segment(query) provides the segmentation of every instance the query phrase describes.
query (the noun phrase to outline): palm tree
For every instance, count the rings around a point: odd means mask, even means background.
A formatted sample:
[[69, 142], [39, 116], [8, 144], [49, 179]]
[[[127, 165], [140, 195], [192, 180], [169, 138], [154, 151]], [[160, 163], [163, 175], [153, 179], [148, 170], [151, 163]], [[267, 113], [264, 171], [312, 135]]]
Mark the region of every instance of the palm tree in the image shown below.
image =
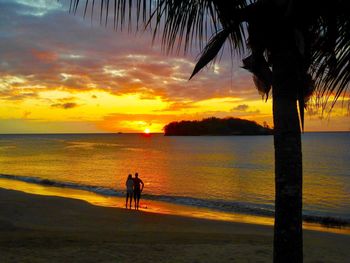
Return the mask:
[[[107, 23], [109, 13], [113, 13], [115, 28], [133, 22], [153, 29], [154, 35], [161, 31], [163, 47], [169, 51], [182, 46], [186, 52], [195, 40], [200, 44], [207, 40], [206, 35], [212, 32], [212, 36], [204, 48], [191, 76], [191, 78], [216, 57], [226, 41], [233, 54], [240, 56], [250, 49], [250, 55], [243, 60], [243, 67], [252, 72], [254, 81], [259, 91], [267, 98], [272, 88], [274, 131], [275, 161], [275, 216], [274, 239], [274, 262], [303, 262], [302, 215], [302, 171], [301, 128], [304, 122], [304, 108], [310, 96], [315, 93], [318, 102], [324, 101], [323, 108], [330, 99], [332, 107], [341, 94], [345, 94], [350, 78], [350, 13], [346, 0], [192, 0], [110, 0], [101, 0], [98, 9], [101, 23]], [[71, 0], [71, 11], [75, 13], [81, 5], [85, 16], [89, 9], [93, 15], [97, 0]]]

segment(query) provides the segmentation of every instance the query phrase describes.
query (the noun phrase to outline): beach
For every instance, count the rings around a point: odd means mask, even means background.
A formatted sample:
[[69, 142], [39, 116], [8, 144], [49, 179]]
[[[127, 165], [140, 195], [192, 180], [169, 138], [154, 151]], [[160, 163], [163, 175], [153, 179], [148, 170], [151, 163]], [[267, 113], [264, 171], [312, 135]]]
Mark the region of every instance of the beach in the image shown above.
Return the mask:
[[350, 18], [347, 1], [270, 1], [266, 0], [218, 1], [64, 1], [0, 0], [0, 100], [2, 104], [0, 112], [0, 263], [44, 262], [189, 263], [263, 262], [286, 263], [350, 263]]
[[[95, 206], [84, 201], [61, 197], [30, 194], [12, 190], [0, 189], [0, 248], [1, 262], [156, 262], [272, 262], [272, 252], [273, 228], [269, 226], [210, 220], [161, 214], [107, 207]], [[305, 262], [346, 262], [349, 257], [348, 245], [350, 240], [350, 235], [304, 230], [304, 256]]]

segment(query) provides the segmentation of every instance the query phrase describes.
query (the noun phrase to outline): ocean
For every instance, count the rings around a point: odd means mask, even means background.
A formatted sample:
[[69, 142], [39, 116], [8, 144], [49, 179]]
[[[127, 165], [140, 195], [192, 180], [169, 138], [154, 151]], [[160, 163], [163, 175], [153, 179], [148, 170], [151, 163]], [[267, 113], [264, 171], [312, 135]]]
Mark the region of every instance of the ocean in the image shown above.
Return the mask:
[[[0, 135], [0, 180], [6, 180], [7, 184], [18, 181], [50, 187], [52, 186], [67, 189], [78, 189], [96, 193], [103, 196], [123, 197], [125, 193], [125, 182], [128, 174], [138, 172], [145, 185], [142, 202], [149, 200], [158, 201], [185, 206], [189, 209], [203, 208], [213, 211], [272, 217], [274, 209], [274, 157], [272, 136], [208, 136], [168, 137], [158, 134], [42, 134], [38, 135]], [[329, 218], [350, 223], [350, 132], [337, 133], [306, 133], [302, 135], [304, 183], [303, 194], [303, 213], [305, 217], [316, 222]]]

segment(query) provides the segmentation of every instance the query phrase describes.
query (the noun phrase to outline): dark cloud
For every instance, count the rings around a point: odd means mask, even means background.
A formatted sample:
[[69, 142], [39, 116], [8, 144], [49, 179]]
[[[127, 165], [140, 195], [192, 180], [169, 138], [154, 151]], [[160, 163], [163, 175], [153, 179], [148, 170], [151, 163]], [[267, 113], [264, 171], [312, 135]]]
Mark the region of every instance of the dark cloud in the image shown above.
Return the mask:
[[60, 98], [56, 100], [60, 102], [62, 103], [71, 102], [77, 98], [73, 97], [63, 97], [65, 98]]
[[242, 104], [240, 105], [239, 105], [233, 108], [232, 111], [242, 111], [244, 112], [248, 110], [249, 106], [246, 104]]
[[51, 107], [53, 107], [65, 109], [70, 109], [80, 106], [76, 103], [72, 102], [69, 102], [65, 103], [56, 103], [51, 105]]
[[249, 105], [245, 104], [241, 104], [237, 106], [233, 108], [232, 108], [231, 112], [233, 112], [237, 114], [243, 115], [248, 114], [259, 114], [260, 112], [260, 110], [256, 109], [258, 110], [250, 110], [250, 109]]
[[0, 99], [4, 100], [13, 101], [20, 101], [28, 99], [33, 99], [38, 98], [38, 94], [35, 92], [23, 90], [9, 89], [1, 90], [0, 88]]

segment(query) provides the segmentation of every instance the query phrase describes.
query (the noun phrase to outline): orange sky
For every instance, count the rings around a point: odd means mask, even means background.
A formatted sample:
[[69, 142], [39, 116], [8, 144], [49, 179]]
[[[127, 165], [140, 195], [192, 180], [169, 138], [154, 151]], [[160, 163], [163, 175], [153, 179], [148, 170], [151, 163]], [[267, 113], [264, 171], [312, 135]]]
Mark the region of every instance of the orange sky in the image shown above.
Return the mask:
[[[240, 58], [232, 62], [229, 53], [225, 52], [219, 62], [198, 74], [193, 80], [188, 81], [199, 51], [195, 48], [187, 56], [175, 54], [165, 55], [156, 41], [152, 46], [151, 36], [149, 32], [134, 33], [116, 32], [109, 28], [101, 27], [89, 20], [84, 20], [79, 16], [69, 15], [64, 1], [60, 2], [45, 0], [40, 1], [22, 0], [0, 0], [1, 5], [0, 16], [0, 102], [0, 133], [124, 132], [141, 132], [148, 128], [152, 132], [161, 132], [164, 125], [172, 121], [186, 119], [200, 119], [213, 116], [220, 117], [238, 117], [272, 124], [271, 100], [265, 103], [254, 87], [250, 74], [241, 68]], [[330, 117], [325, 114], [322, 118], [319, 112], [310, 109], [306, 114], [305, 131], [313, 131], [350, 130], [350, 118], [346, 102], [344, 107], [338, 102]]]

